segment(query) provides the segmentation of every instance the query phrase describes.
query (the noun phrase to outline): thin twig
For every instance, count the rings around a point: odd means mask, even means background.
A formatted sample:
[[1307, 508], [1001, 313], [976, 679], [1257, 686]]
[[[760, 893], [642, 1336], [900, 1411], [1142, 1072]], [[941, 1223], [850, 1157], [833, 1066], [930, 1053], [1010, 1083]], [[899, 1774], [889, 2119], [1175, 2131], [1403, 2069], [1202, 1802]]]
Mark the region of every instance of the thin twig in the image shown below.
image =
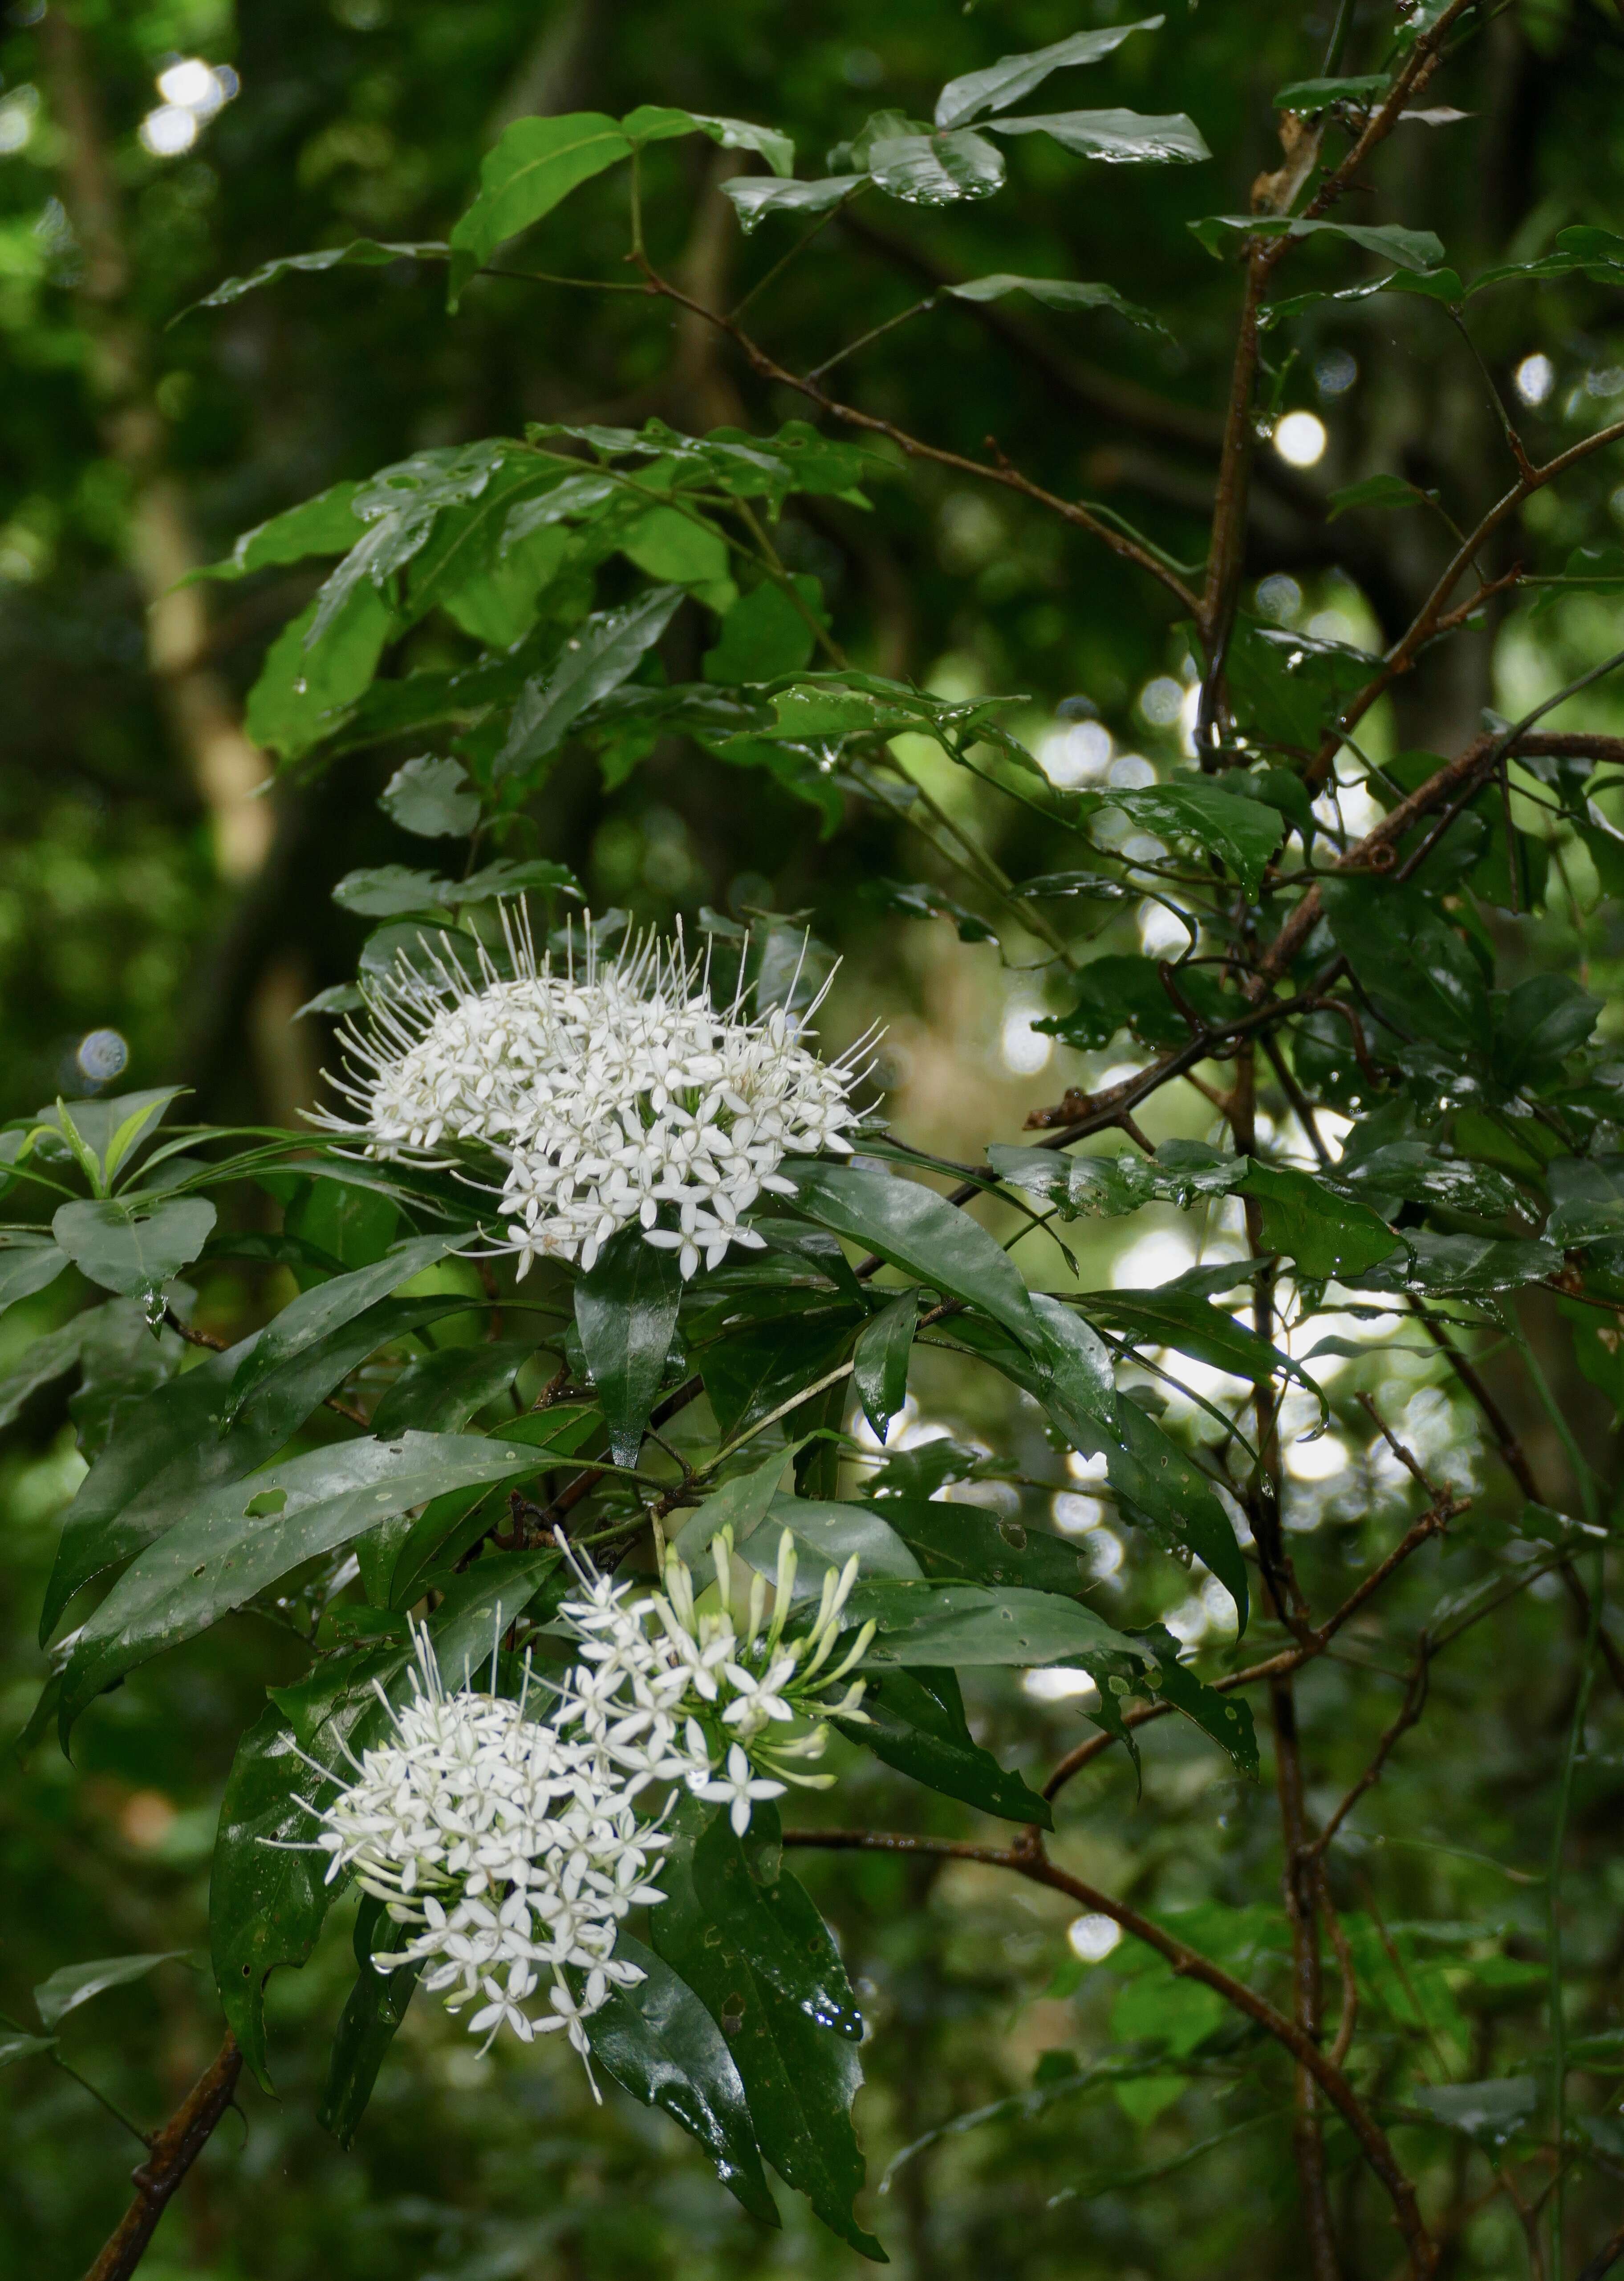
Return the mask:
[[136, 2195], [87, 2274], [84, 2281], [125, 2281], [136, 2269], [169, 2202], [221, 2118], [233, 2103], [243, 2060], [235, 2038], [228, 2030], [218, 2053], [169, 2121], [151, 2138], [148, 2159], [131, 2174]]

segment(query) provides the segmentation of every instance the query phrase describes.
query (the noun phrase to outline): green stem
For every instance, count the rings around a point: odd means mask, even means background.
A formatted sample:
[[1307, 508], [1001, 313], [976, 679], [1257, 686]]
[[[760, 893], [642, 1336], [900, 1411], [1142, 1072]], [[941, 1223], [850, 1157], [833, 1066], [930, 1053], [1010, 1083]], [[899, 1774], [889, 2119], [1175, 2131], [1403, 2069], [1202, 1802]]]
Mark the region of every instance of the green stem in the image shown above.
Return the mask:
[[49, 2055], [54, 2064], [78, 2084], [145, 2148], [151, 2148], [151, 2139], [93, 2083], [82, 2075], [58, 2052], [52, 2051]]

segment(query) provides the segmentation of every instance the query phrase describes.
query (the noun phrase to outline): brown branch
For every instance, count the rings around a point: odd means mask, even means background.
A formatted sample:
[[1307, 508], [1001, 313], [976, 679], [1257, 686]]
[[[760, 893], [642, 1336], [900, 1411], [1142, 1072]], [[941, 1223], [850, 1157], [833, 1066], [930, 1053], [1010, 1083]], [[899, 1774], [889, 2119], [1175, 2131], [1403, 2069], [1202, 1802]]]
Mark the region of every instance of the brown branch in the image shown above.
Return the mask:
[[[1282, 1674], [1272, 1682], [1270, 1690], [1284, 1861], [1281, 1886], [1292, 1945], [1292, 1984], [1295, 2022], [1306, 2037], [1318, 2044], [1322, 2026], [1323, 1983], [1319, 1934], [1320, 1916], [1315, 1854], [1309, 1839], [1299, 1735], [1291, 1674]], [[1339, 2281], [1340, 2269], [1329, 2197], [1323, 2137], [1313, 2076], [1299, 2059], [1295, 2073], [1293, 2138], [1312, 2281]]]
[[1624, 2225], [1620, 2225], [1604, 2246], [1601, 2251], [1582, 2269], [1576, 2277], [1576, 2281], [1604, 2281], [1624, 2255]]
[[169, 2202], [227, 2110], [232, 2106], [243, 2061], [235, 2037], [228, 2030], [220, 2051], [169, 2121], [152, 2137], [147, 2159], [131, 2174], [136, 2195], [86, 2275], [85, 2281], [125, 2281], [136, 2269]]
[[732, 338], [759, 377], [801, 394], [828, 417], [863, 432], [885, 437], [909, 458], [947, 468], [1017, 492], [1087, 533], [1124, 561], [1133, 563], [1163, 585], [1187, 612], [1197, 612], [1197, 599], [1179, 576], [1153, 553], [1093, 514], [1086, 506], [1058, 498], [1009, 464], [992, 464], [932, 445], [883, 417], [865, 413], [832, 397], [815, 381], [779, 364], [731, 317], [708, 309], [650, 267], [646, 269], [646, 291], [675, 304]]
[[1435, 1650], [1427, 1635], [1423, 1633], [1400, 1712], [1382, 1735], [1371, 1761], [1335, 1808], [1311, 1850], [1316, 1859], [1322, 1861], [1326, 1850], [1354, 1806], [1380, 1779], [1396, 1743], [1420, 1718], [1427, 1697], [1431, 1659]]
[[1406, 60], [1383, 99], [1342, 160], [1326, 177], [1304, 209], [1303, 220], [1318, 219], [1357, 182], [1361, 169], [1374, 149], [1390, 135], [1414, 95], [1421, 93], [1442, 60], [1445, 36], [1475, 0], [1451, 0], [1451, 4], [1428, 30], [1417, 38]]
[[1064, 1895], [1088, 1912], [1103, 1914], [1161, 1955], [1176, 1975], [1207, 1986], [1272, 2036], [1313, 2079], [1349, 2126], [1368, 2162], [1387, 2191], [1409, 2254], [1411, 2276], [1425, 2281], [1436, 2271], [1437, 2250], [1419, 2210], [1412, 2184], [1398, 2163], [1384, 2132], [1366, 2110], [1346, 2077], [1312, 2038], [1267, 1999], [1136, 1910], [1056, 1866], [1030, 1843], [1007, 1851], [914, 1835], [848, 1830], [785, 1830], [785, 1845], [944, 1856], [1003, 1868]]

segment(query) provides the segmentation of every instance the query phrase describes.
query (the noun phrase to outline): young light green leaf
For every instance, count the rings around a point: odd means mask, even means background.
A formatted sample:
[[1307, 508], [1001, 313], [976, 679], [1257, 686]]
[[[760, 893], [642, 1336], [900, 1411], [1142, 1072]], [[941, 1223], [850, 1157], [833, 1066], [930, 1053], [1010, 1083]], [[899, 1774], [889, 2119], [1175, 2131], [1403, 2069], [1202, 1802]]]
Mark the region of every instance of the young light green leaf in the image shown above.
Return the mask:
[[140, 1297], [152, 1308], [160, 1307], [162, 1285], [200, 1254], [217, 1218], [214, 1204], [200, 1198], [146, 1199], [137, 1195], [101, 1200], [78, 1200], [59, 1207], [51, 1225], [58, 1246], [89, 1280], [122, 1295]]
[[699, 1996], [661, 1956], [623, 1929], [616, 1939], [616, 1955], [638, 1966], [644, 1977], [630, 1990], [612, 1989], [608, 2000], [591, 2019], [587, 2030], [594, 2061], [643, 2104], [667, 2112], [705, 2148], [721, 2181], [761, 2223], [777, 2227], [781, 2223], [763, 2173], [744, 2086], [724, 2037]]
[[800, 1207], [808, 1218], [840, 1236], [861, 1242], [918, 1280], [980, 1308], [1029, 1347], [1041, 1350], [1044, 1338], [1019, 1272], [996, 1241], [973, 1219], [919, 1183], [857, 1168], [791, 1159], [783, 1167], [784, 1176], [793, 1182]]
[[659, 640], [684, 596], [681, 585], [664, 585], [654, 588], [623, 608], [592, 614], [576, 629], [548, 670], [527, 682], [514, 710], [507, 739], [496, 757], [492, 770], [498, 780], [528, 769], [553, 754], [579, 715], [627, 681], [648, 650]]
[[619, 1232], [604, 1248], [593, 1267], [575, 1286], [575, 1316], [584, 1357], [610, 1431], [612, 1453], [617, 1465], [635, 1466], [664, 1371], [681, 1300], [682, 1282], [676, 1252], [649, 1245], [636, 1224]]
[[1150, 116], [1123, 110], [1103, 110], [987, 120], [990, 130], [1006, 135], [1043, 133], [1067, 150], [1107, 164], [1195, 163], [1212, 156], [1195, 122], [1184, 114]]
[[362, 534], [363, 527], [352, 512], [351, 503], [360, 485], [345, 481], [250, 530], [238, 538], [229, 557], [191, 574], [197, 579], [236, 580], [264, 568], [278, 567], [315, 556], [346, 554]]
[[883, 1444], [887, 1438], [889, 1421], [902, 1409], [906, 1397], [909, 1362], [918, 1318], [917, 1296], [911, 1291], [894, 1300], [870, 1320], [858, 1336], [854, 1353], [854, 1378], [866, 1418]]
[[270, 646], [246, 701], [244, 723], [253, 741], [289, 760], [302, 757], [337, 727], [346, 710], [369, 687], [383, 650], [398, 626], [388, 596], [368, 578], [361, 577], [349, 588], [340, 610], [329, 621], [318, 648], [309, 651], [305, 639], [315, 626], [320, 603], [313, 599], [282, 630]]
[[1030, 53], [1003, 57], [994, 65], [956, 79], [943, 89], [935, 105], [934, 122], [938, 128], [955, 128], [987, 112], [1003, 111], [1034, 90], [1052, 73], [1062, 68], [1093, 64], [1110, 54], [1135, 32], [1160, 29], [1165, 19], [1159, 14], [1140, 22], [1080, 33]]
[[757, 177], [733, 177], [719, 186], [733, 205], [746, 234], [753, 233], [765, 217], [772, 213], [812, 214], [828, 212], [869, 184], [866, 173], [809, 182], [766, 180]]
[[66, 2016], [104, 1991], [129, 1984], [143, 1978], [164, 1962], [189, 1958], [190, 1951], [177, 1951], [121, 1956], [58, 1968], [34, 1990], [34, 1999], [41, 2020], [48, 2029], [55, 2029]]
[[482, 163], [479, 194], [452, 229], [448, 305], [454, 311], [468, 281], [500, 245], [549, 213], [572, 189], [630, 154], [633, 145], [623, 129], [607, 115], [587, 112], [559, 116], [522, 118], [511, 123]]
[[139, 1555], [78, 1634], [64, 1676], [58, 1719], [65, 1744], [75, 1719], [98, 1692], [130, 1669], [205, 1628], [304, 1562], [350, 1542], [379, 1521], [460, 1486], [507, 1480], [534, 1469], [535, 1458], [522, 1445], [473, 1436], [408, 1433], [398, 1442], [358, 1440], [318, 1450], [208, 1492], [188, 1515]]

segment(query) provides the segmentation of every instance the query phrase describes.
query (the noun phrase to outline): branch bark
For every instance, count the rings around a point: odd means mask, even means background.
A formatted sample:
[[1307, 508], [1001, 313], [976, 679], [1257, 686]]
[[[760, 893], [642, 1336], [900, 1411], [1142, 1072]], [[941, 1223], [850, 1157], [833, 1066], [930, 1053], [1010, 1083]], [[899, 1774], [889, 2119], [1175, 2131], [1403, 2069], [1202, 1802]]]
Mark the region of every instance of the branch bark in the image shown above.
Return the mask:
[[228, 2030], [220, 2051], [167, 2123], [152, 2138], [148, 2159], [131, 2174], [136, 2195], [87, 2274], [84, 2281], [125, 2281], [136, 2269], [167, 2206], [218, 2123], [233, 2103], [243, 2060], [235, 2037]]

